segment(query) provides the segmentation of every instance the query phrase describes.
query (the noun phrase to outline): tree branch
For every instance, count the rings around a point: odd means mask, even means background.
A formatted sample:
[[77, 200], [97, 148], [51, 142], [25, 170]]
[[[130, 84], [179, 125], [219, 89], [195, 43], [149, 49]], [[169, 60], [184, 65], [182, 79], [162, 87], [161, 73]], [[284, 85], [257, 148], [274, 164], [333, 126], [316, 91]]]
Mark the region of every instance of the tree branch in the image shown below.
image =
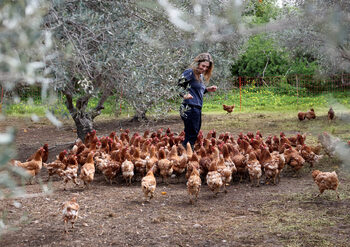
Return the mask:
[[72, 117], [74, 118], [75, 114], [76, 116], [77, 111], [75, 107], [74, 107], [72, 94], [71, 93], [68, 89], [66, 89], [61, 92], [65, 95], [66, 99], [65, 103], [67, 108], [69, 111]]
[[342, 58], [346, 60], [350, 61], [350, 51], [345, 48], [343, 47], [345, 46], [339, 45], [338, 46], [339, 50]]

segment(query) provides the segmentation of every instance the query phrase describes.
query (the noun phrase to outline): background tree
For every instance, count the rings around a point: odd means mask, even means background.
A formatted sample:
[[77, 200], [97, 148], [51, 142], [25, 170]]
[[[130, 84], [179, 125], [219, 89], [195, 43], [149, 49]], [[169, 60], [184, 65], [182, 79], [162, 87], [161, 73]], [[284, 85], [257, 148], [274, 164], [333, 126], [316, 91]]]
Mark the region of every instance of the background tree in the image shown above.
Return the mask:
[[[51, 1], [51, 6], [48, 14], [45, 19], [45, 27], [53, 32], [55, 46], [58, 56], [50, 61], [50, 67], [53, 72], [55, 88], [65, 96], [67, 108], [76, 125], [78, 137], [84, 138], [85, 134], [93, 129], [93, 119], [100, 114], [104, 103], [108, 97], [113, 91], [114, 84], [122, 79], [118, 69], [122, 66], [118, 60], [119, 51], [118, 47], [130, 40], [124, 39], [122, 25], [118, 21], [124, 16], [119, 10], [124, 7], [118, 2], [110, 1], [63, 1]], [[98, 98], [98, 103], [92, 107], [88, 107], [89, 100], [94, 97]]]
[[281, 8], [277, 5], [277, 0], [264, 0], [262, 1], [247, 1], [246, 6], [242, 14], [243, 17], [246, 18], [248, 23], [255, 24], [264, 24], [269, 22], [278, 18], [281, 12]]
[[[93, 129], [93, 119], [101, 114], [105, 100], [113, 93], [122, 91], [124, 97], [135, 110], [135, 120], [146, 118], [146, 113], [153, 105], [161, 106], [161, 102], [172, 97], [176, 83], [174, 69], [177, 65], [176, 61], [181, 61], [182, 53], [177, 48], [180, 44], [176, 46], [165, 46], [159, 40], [169, 37], [169, 32], [175, 30], [166, 25], [167, 20], [156, 12], [158, 10], [151, 10], [138, 5], [136, 1], [83, 1], [64, 1], [60, 2], [52, 1], [52, 6], [46, 18], [46, 27], [53, 31], [58, 55], [51, 63], [50, 67], [54, 71], [55, 81], [55, 87], [65, 95], [67, 107], [76, 125], [78, 137], [84, 138], [85, 134]], [[89, 106], [89, 101], [94, 97], [98, 99], [98, 103], [94, 106]]]
[[284, 14], [280, 17], [286, 19], [294, 25], [291, 25], [275, 35], [293, 54], [298, 55], [302, 54], [312, 58], [317, 59], [324, 72], [331, 74], [350, 71], [350, 20], [349, 16], [350, 12], [350, 2], [348, 1], [324, 0], [326, 1], [318, 0], [314, 1], [308, 0], [299, 0], [294, 2], [294, 5], [284, 8]]
[[242, 53], [232, 66], [232, 76], [256, 76], [260, 77], [269, 76], [276, 76], [280, 75], [285, 76], [289, 74], [304, 74], [313, 75], [318, 69], [317, 61], [309, 61], [305, 55], [296, 55], [293, 60], [291, 55], [269, 36], [261, 34], [260, 35], [256, 35], [250, 38], [247, 43], [245, 49], [242, 49]]
[[[50, 66], [54, 72], [55, 80], [55, 87], [65, 95], [67, 107], [77, 127], [78, 137], [83, 138], [93, 127], [93, 119], [100, 114], [106, 99], [116, 90], [123, 92], [123, 96], [134, 109], [135, 113], [134, 120], [145, 119], [148, 111], [164, 113], [170, 105], [165, 103], [178, 95], [175, 89], [179, 75], [199, 52], [212, 52], [217, 62], [220, 78], [229, 78], [228, 58], [230, 53], [234, 53], [238, 43], [232, 38], [219, 42], [226, 33], [221, 30], [209, 30], [212, 21], [223, 20], [216, 17], [212, 12], [224, 13], [224, 4], [219, 1], [210, 5], [192, 5], [190, 0], [178, 5], [191, 19], [191, 13], [195, 12], [194, 26], [189, 24], [190, 29], [199, 29], [206, 33], [192, 33], [173, 25], [161, 6], [152, 1], [140, 5], [135, 1], [61, 1], [52, 1], [52, 6], [46, 18], [46, 27], [54, 33], [55, 43], [59, 56], [52, 60]], [[95, 106], [89, 107], [89, 100], [93, 97], [98, 98], [98, 102]], [[229, 27], [224, 23], [220, 25], [224, 29]]]

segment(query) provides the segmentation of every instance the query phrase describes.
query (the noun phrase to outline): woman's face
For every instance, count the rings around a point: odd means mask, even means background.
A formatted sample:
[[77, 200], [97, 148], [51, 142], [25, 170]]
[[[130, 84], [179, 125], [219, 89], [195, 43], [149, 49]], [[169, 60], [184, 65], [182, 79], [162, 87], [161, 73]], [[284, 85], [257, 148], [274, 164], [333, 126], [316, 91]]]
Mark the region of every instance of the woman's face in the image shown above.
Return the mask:
[[202, 74], [203, 74], [209, 69], [210, 63], [207, 61], [202, 61], [204, 62], [200, 62], [198, 66], [198, 71]]

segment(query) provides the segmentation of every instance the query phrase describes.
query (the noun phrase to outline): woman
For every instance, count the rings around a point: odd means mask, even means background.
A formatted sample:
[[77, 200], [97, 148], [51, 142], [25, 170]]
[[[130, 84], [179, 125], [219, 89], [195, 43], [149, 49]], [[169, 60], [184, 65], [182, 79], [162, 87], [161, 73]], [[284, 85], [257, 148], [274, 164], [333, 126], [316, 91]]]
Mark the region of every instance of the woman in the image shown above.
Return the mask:
[[184, 124], [185, 138], [182, 144], [185, 148], [189, 141], [193, 150], [194, 145], [201, 127], [201, 111], [203, 103], [203, 95], [207, 92], [215, 92], [218, 86], [205, 87], [204, 81], [208, 83], [212, 74], [214, 66], [212, 58], [209, 53], [202, 53], [197, 56], [194, 60], [189, 69], [184, 71], [178, 85], [181, 87], [182, 91], [180, 94], [184, 99], [181, 105], [180, 110], [180, 114]]

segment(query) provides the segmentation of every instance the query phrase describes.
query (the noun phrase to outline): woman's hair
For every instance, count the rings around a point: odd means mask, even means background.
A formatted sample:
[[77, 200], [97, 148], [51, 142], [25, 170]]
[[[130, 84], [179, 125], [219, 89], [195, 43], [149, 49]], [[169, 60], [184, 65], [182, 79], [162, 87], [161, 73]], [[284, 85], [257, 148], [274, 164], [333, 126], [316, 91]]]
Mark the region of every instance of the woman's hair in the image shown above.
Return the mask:
[[207, 71], [206, 71], [204, 75], [205, 81], [209, 82], [209, 81], [211, 77], [214, 66], [213, 60], [211, 55], [208, 53], [202, 53], [195, 57], [195, 58], [190, 66], [193, 70], [197, 80], [200, 80], [200, 74], [198, 71], [198, 67], [201, 62], [209, 62], [209, 67]]

